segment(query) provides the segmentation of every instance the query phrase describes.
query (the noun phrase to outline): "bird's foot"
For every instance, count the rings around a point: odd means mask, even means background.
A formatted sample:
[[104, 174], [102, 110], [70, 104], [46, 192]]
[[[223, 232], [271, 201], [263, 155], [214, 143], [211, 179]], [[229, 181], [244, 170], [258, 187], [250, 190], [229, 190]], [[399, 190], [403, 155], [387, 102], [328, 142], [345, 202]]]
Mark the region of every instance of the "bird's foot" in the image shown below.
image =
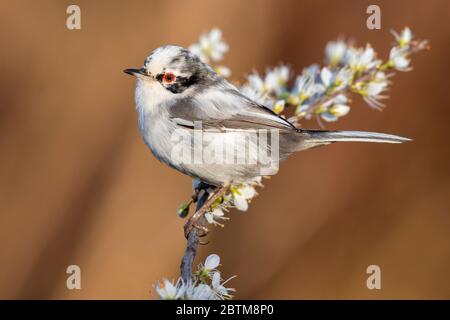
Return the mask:
[[195, 212], [193, 216], [189, 219], [184, 228], [185, 234], [186, 239], [188, 239], [191, 232], [195, 229], [198, 233], [198, 237], [205, 237], [209, 233], [209, 229], [203, 225], [201, 220], [203, 220], [204, 214], [208, 212], [212, 204], [228, 190], [228, 186], [223, 186], [216, 189], [211, 195], [201, 208]]
[[[201, 238], [205, 237], [209, 234], [209, 230], [208, 228], [197, 221], [193, 221], [189, 220], [187, 224], [185, 225], [184, 230], [185, 236], [188, 241], [191, 233], [192, 232], [197, 232], [196, 237]], [[199, 244], [202, 245], [206, 245], [210, 242], [208, 241], [204, 241], [198, 240]]]
[[[189, 237], [192, 232], [196, 232], [197, 233], [197, 237], [202, 238], [208, 235], [209, 231], [209, 229], [198, 221], [193, 221], [192, 222], [191, 217], [184, 227], [184, 232], [186, 239], [189, 239]], [[207, 244], [208, 242], [207, 243], [201, 241], [198, 243], [203, 244]]]

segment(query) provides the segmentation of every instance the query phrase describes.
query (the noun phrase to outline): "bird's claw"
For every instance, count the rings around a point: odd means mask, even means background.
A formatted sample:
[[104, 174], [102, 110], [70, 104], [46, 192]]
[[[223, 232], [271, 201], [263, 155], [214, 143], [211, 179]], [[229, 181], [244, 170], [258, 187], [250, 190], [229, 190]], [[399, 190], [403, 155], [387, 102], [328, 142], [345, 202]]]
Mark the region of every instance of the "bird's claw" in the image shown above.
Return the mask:
[[[217, 189], [201, 208], [197, 211], [193, 215], [184, 226], [184, 232], [186, 239], [189, 239], [191, 233], [196, 229], [197, 237], [202, 238], [208, 235], [209, 229], [203, 225], [203, 219], [204, 215], [213, 203], [220, 197], [225, 193], [229, 186], [222, 186], [221, 188]], [[194, 189], [196, 190], [193, 195], [192, 198], [195, 203], [198, 200], [199, 192], [196, 191], [201, 189]], [[200, 244], [206, 244], [209, 242], [203, 242], [199, 241]]]
[[195, 189], [192, 195], [192, 202], [195, 203], [197, 202], [200, 190], [199, 189]]
[[[206, 227], [198, 223], [196, 222], [198, 221], [191, 221], [191, 220], [185, 225], [184, 230], [184, 231], [186, 239], [188, 239], [190, 234], [194, 229], [197, 230], [197, 236], [200, 238], [202, 238], [208, 235], [209, 231], [210, 230]], [[207, 244], [205, 243], [199, 242], [202, 244]]]

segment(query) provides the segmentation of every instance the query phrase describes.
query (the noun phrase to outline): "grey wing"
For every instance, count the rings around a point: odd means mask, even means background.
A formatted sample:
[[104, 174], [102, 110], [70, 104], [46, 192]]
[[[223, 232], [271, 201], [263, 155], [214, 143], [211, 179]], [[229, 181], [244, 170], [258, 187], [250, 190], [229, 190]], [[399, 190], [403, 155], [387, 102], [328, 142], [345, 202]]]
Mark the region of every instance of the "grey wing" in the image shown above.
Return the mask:
[[[217, 163], [186, 166], [186, 172], [191, 172], [192, 176], [199, 177], [203, 180], [218, 185], [232, 181], [236, 182], [245, 181], [258, 176], [275, 174], [278, 167], [278, 161], [285, 158], [294, 151], [293, 147], [300, 136], [299, 131], [293, 125], [270, 110], [252, 101], [235, 90], [210, 90], [201, 94], [188, 97], [179, 97], [170, 105], [166, 106], [166, 110], [170, 119], [180, 128], [188, 128], [188, 133], [193, 129], [201, 129], [205, 134], [199, 144], [193, 143], [194, 135], [189, 135], [191, 140], [187, 139], [189, 147], [201, 147], [200, 154], [209, 155], [207, 159], [215, 160], [219, 159]], [[231, 150], [231, 158], [226, 153]], [[213, 153], [205, 152], [209, 150], [213, 150]], [[230, 158], [232, 163], [227, 162]]]
[[231, 130], [260, 129], [276, 129], [284, 131], [297, 131], [298, 129], [285, 119], [279, 116], [269, 109], [255, 102], [233, 89], [227, 89], [225, 90], [210, 90], [195, 97], [186, 97], [178, 99], [173, 104], [168, 107], [169, 117], [179, 126], [190, 128], [194, 128], [194, 122], [201, 122], [202, 129]]

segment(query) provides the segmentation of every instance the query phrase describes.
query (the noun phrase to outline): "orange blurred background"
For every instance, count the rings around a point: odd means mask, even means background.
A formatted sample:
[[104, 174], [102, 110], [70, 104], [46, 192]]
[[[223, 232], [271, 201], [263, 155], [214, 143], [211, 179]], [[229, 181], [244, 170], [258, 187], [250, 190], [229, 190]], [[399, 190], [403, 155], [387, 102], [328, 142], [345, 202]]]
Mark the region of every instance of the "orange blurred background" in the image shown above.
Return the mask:
[[[384, 112], [375, 111], [355, 97], [351, 113], [336, 123], [326, 125], [328, 129], [359, 129], [399, 134], [413, 138], [414, 142], [402, 145], [362, 144], [338, 144], [297, 154], [282, 165], [279, 174], [267, 181], [247, 213], [231, 212], [225, 229], [215, 228], [210, 235], [210, 244], [201, 248], [197, 263], [211, 253], [218, 253], [222, 259], [224, 276], [239, 275], [229, 284], [237, 289], [236, 298], [337, 299], [450, 298], [450, 182], [448, 137], [450, 106], [449, 100], [450, 6], [449, 1], [183, 1], [167, 0], [162, 1], [11, 1], [0, 5], [1, 66], [0, 151], [0, 298], [81, 299], [153, 299], [152, 284], [163, 277], [176, 278], [185, 243], [182, 229], [184, 221], [175, 214], [178, 206], [190, 198], [192, 180], [156, 161], [144, 144], [139, 134], [134, 106], [134, 81], [121, 71], [127, 67], [140, 66], [151, 49], [166, 44], [188, 46], [213, 27], [220, 27], [231, 49], [223, 63], [233, 70], [232, 80], [241, 80], [254, 69], [262, 71], [281, 62], [289, 63], [297, 73], [310, 64], [322, 62], [325, 44], [341, 35], [350, 36], [359, 44], [372, 43], [382, 58], [387, 56], [393, 40], [390, 30], [410, 26], [418, 38], [431, 40], [432, 50], [413, 56], [414, 71], [395, 75]], [[74, 2], [81, 7], [82, 30], [66, 30], [66, 7]], [[382, 30], [366, 29], [366, 9], [371, 3], [381, 6]], [[72, 264], [81, 266], [81, 290], [67, 290], [66, 285], [66, 267]], [[373, 263], [381, 267], [382, 290], [368, 290], [366, 268]], [[303, 122], [305, 128], [318, 128], [316, 121]]]

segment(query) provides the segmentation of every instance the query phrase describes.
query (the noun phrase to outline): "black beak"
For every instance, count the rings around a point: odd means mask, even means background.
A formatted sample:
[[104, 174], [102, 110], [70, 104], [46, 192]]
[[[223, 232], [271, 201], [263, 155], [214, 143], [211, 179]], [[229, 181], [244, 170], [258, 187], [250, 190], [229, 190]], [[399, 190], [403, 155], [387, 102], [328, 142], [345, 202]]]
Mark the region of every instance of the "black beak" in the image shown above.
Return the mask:
[[131, 68], [129, 69], [127, 69], [123, 70], [123, 72], [133, 76], [139, 75], [144, 76], [148, 76], [144, 68], [137, 69]]

